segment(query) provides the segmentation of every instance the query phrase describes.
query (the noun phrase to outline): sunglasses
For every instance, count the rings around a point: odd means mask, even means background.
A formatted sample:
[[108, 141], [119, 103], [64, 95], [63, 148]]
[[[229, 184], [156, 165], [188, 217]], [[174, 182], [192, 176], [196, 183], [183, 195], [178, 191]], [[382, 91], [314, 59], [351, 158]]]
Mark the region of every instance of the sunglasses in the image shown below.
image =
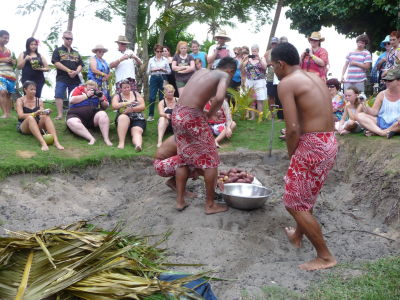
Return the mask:
[[391, 43], [387, 42], [383, 44], [386, 46], [387, 45], [391, 45], [389, 44]]
[[70, 41], [74, 40], [72, 39], [74, 38], [67, 37], [63, 37], [63, 39]]
[[157, 53], [162, 53], [164, 51], [156, 50], [158, 51], [154, 51]]
[[383, 79], [384, 82], [393, 82], [394, 80], [395, 79], [391, 80]]
[[328, 88], [336, 88], [336, 86], [334, 85], [328, 85]]

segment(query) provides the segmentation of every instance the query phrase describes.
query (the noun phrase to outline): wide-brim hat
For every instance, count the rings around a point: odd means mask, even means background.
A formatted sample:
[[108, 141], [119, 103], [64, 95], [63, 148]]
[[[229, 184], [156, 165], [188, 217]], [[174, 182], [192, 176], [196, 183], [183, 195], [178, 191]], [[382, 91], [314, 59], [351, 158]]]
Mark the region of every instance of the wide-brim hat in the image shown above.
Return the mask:
[[380, 43], [380, 47], [383, 48], [385, 48], [385, 44], [388, 43], [390, 43], [390, 35], [387, 35], [384, 40]]
[[125, 44], [130, 44], [130, 43], [126, 37], [122, 35], [120, 35], [119, 37], [118, 35], [118, 40], [114, 42], [118, 43]]
[[390, 80], [388, 81], [395, 80], [400, 80], [400, 67], [397, 67], [393, 69], [390, 69], [387, 73], [382, 79], [385, 80]]
[[326, 39], [322, 37], [320, 33], [321, 32], [311, 32], [313, 33], [309, 36], [308, 40], [316, 40], [322, 42]]
[[96, 53], [97, 50], [104, 50], [104, 52], [106, 52], [109, 50], [103, 46], [104, 45], [99, 44], [95, 46], [92, 50], [93, 53]]
[[218, 38], [216, 37], [221, 37], [227, 39], [227, 41], [230, 41], [231, 39], [227, 34], [225, 30], [221, 30], [219, 31], [215, 34], [214, 39]]

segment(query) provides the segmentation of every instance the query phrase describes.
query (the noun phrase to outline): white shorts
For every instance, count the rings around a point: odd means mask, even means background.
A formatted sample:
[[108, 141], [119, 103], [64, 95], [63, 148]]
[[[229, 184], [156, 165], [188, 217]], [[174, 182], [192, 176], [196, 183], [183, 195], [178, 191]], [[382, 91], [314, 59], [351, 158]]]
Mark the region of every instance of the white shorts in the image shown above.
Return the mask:
[[254, 89], [256, 94], [256, 100], [262, 101], [263, 100], [267, 100], [268, 96], [267, 95], [266, 80], [264, 79], [254, 80], [246, 79], [246, 87]]

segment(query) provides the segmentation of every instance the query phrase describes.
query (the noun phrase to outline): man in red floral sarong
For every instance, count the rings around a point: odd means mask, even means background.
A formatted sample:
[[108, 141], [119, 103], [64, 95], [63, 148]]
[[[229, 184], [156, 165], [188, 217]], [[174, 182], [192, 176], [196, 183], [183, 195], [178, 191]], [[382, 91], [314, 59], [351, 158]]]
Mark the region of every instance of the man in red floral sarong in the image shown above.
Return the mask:
[[[217, 150], [212, 132], [208, 125], [207, 118], [212, 118], [220, 108], [224, 100], [231, 78], [236, 70], [236, 61], [230, 57], [226, 57], [221, 60], [218, 65], [216, 70], [210, 70], [206, 69], [197, 71], [191, 78], [187, 84], [172, 114], [172, 124], [177, 144], [177, 151], [180, 161], [180, 165], [176, 170], [176, 176], [177, 198], [176, 209], [181, 211], [188, 206], [184, 198], [185, 188], [189, 173], [189, 168], [191, 168], [203, 170], [206, 192], [205, 214], [211, 214], [226, 211], [228, 207], [217, 204], [214, 200], [219, 161]], [[204, 107], [210, 99], [213, 102], [207, 115], [204, 111]]]
[[319, 77], [312, 74], [307, 74], [299, 68], [299, 55], [295, 47], [290, 42], [279, 45], [273, 49], [271, 54], [274, 71], [280, 80], [278, 88], [278, 94], [283, 106], [286, 128], [286, 137], [288, 152], [291, 162], [285, 178], [285, 192], [283, 198], [284, 204], [286, 208], [294, 218], [297, 224], [297, 228], [287, 227], [285, 230], [290, 242], [296, 247], [301, 247], [302, 238], [305, 234], [316, 249], [317, 254], [316, 258], [299, 266], [302, 270], [313, 270], [329, 268], [335, 266], [337, 262], [325, 243], [320, 226], [312, 214], [315, 202], [329, 170], [333, 167], [337, 152], [337, 144], [334, 133], [331, 100], [325, 84]]

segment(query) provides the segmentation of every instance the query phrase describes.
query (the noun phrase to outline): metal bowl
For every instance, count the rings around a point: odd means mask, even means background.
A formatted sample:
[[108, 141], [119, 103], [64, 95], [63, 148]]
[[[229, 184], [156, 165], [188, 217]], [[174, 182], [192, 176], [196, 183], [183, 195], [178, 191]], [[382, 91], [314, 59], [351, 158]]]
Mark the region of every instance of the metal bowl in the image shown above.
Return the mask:
[[271, 189], [265, 187], [252, 184], [240, 183], [228, 183], [224, 185], [224, 190], [222, 193], [223, 198], [228, 205], [235, 208], [245, 210], [250, 210], [262, 207], [265, 203], [272, 191]]

